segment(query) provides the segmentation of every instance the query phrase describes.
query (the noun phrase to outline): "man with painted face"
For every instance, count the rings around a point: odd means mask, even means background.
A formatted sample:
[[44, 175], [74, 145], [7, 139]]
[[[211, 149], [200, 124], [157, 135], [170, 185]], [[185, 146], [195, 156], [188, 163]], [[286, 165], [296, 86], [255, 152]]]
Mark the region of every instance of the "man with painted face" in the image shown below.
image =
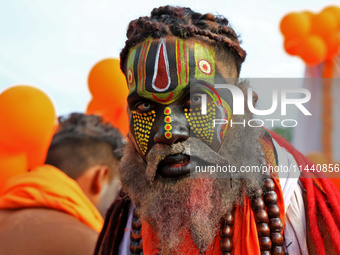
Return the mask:
[[[123, 190], [108, 212], [105, 224], [98, 241], [95, 254], [176, 254], [286, 254], [320, 254], [340, 252], [338, 240], [340, 211], [336, 201], [340, 196], [329, 181], [322, 179], [317, 184], [310, 178], [279, 178], [278, 174], [259, 172], [245, 174], [239, 171], [223, 175], [224, 178], [203, 178], [199, 175], [190, 174], [196, 169], [215, 164], [240, 170], [242, 166], [273, 167], [280, 165], [309, 165], [308, 161], [281, 137], [261, 129], [228, 124], [232, 120], [236, 122], [253, 117], [247, 108], [244, 116], [232, 115], [232, 96], [229, 90], [219, 88], [214, 84], [232, 84], [245, 92], [248, 83], [238, 81], [241, 65], [246, 55], [227, 19], [209, 14], [197, 13], [188, 8], [165, 6], [153, 10], [150, 17], [142, 17], [129, 23], [125, 48], [121, 51], [121, 67], [126, 76], [129, 89], [128, 101], [130, 117], [130, 128], [129, 139], [121, 165], [120, 172]], [[213, 125], [213, 119], [225, 120], [218, 125]], [[202, 110], [203, 99], [208, 106]]]

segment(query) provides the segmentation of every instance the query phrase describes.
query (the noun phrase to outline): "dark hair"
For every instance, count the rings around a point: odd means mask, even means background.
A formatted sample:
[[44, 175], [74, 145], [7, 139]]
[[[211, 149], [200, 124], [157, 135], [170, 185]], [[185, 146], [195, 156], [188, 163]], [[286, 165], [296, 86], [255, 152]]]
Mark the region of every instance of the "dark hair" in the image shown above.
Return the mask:
[[97, 164], [105, 164], [110, 166], [116, 160], [120, 160], [121, 156], [119, 152], [124, 147], [124, 141], [122, 136], [118, 130], [108, 123], [104, 123], [100, 116], [92, 115], [87, 115], [79, 113], [73, 113], [65, 117], [59, 117], [59, 124], [57, 132], [54, 135], [48, 151], [45, 163], [55, 166], [72, 178], [75, 179], [82, 175], [85, 170]]
[[210, 39], [210, 41], [214, 41], [216, 46], [220, 47], [228, 53], [230, 52], [234, 58], [238, 74], [240, 73], [241, 65], [246, 56], [246, 52], [240, 47], [240, 43], [235, 32], [230, 26], [228, 20], [222, 16], [215, 16], [212, 14], [203, 14], [195, 12], [188, 8], [168, 6], [153, 9], [150, 17], [141, 17], [130, 22], [127, 32], [127, 39], [124, 47], [120, 54], [122, 71], [125, 72], [124, 67], [130, 48], [150, 37], [155, 38], [160, 38], [168, 35], [172, 35], [184, 39], [195, 37], [201, 39]]

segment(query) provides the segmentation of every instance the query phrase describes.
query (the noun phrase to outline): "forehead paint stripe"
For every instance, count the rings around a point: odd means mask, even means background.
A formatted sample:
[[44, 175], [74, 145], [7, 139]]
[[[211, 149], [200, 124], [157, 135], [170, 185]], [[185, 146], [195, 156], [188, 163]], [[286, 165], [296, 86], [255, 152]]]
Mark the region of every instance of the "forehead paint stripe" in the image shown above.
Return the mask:
[[197, 80], [201, 80], [206, 82], [210, 84], [214, 84], [215, 82], [215, 52], [213, 48], [208, 48], [198, 43], [195, 43], [194, 49], [195, 61], [195, 77]]
[[211, 93], [207, 90], [205, 89], [201, 89], [208, 94], [212, 99], [217, 107], [217, 105], [218, 105], [215, 99]]
[[163, 99], [158, 97], [153, 93], [152, 94], [153, 98], [157, 101], [163, 103], [169, 102], [172, 98], [174, 94], [173, 92], [170, 92], [167, 98]]
[[171, 81], [169, 69], [169, 63], [166, 46], [166, 42], [164, 38], [159, 41], [157, 52], [156, 56], [154, 72], [152, 83], [152, 87], [155, 91], [160, 92], [167, 91], [171, 83]]
[[185, 84], [188, 84], [189, 80], [189, 63], [188, 59], [189, 55], [189, 51], [187, 46], [187, 42], [186, 42], [184, 43], [183, 44], [183, 49], [185, 57], [184, 59], [185, 69], [185, 78], [186, 76]]
[[181, 86], [186, 86], [188, 83], [188, 78], [189, 80], [188, 73], [188, 51], [186, 45], [187, 43], [182, 40], [178, 39], [180, 40], [176, 40], [176, 60], [177, 68], [178, 84]]
[[215, 96], [217, 96], [219, 101], [219, 105], [222, 105], [222, 102], [220, 97], [217, 91], [211, 86], [207, 84], [202, 83], [202, 85], [206, 86], [207, 87], [212, 91], [215, 92], [213, 93], [217, 95]]
[[145, 90], [145, 81], [146, 77], [145, 72], [145, 64], [146, 60], [149, 50], [151, 43], [150, 39], [149, 41], [148, 39], [147, 44], [144, 54], [143, 59], [143, 90]]
[[152, 40], [148, 39], [144, 41], [142, 45], [142, 49], [140, 54], [138, 68], [138, 90], [140, 91], [145, 89], [145, 67], [146, 57], [148, 54], [150, 48], [151, 42], [151, 41]]
[[[135, 89], [136, 84], [136, 80], [134, 76], [134, 65], [135, 57], [137, 49], [135, 47], [134, 49], [130, 51], [127, 63], [127, 77], [129, 89], [129, 94], [131, 94]], [[131, 78], [131, 79], [129, 78], [130, 76]]]
[[178, 40], [176, 40], [176, 58], [177, 68], [178, 80], [178, 84], [181, 84], [181, 77], [182, 79], [181, 74], [181, 62], [180, 45], [180, 41]]

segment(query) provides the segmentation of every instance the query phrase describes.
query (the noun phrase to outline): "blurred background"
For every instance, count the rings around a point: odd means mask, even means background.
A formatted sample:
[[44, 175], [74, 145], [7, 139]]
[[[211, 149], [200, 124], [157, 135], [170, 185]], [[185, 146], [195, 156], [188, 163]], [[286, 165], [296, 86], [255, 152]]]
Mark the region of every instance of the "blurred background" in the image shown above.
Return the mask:
[[[119, 52], [124, 47], [126, 29], [130, 20], [149, 14], [154, 7], [168, 4], [186, 6], [200, 12], [210, 12], [226, 16], [242, 39], [242, 44], [248, 54], [240, 76], [248, 78], [279, 78], [286, 77], [293, 78], [304, 77], [305, 65], [300, 58], [289, 56], [283, 49], [283, 39], [279, 27], [280, 21], [284, 15], [290, 12], [307, 10], [319, 13], [326, 6], [339, 3], [338, 1], [324, 0], [315, 0], [255, 1], [247, 0], [239, 1], [233, 0], [157, 1], [145, 0], [141, 1], [85, 0], [61, 0], [57, 1], [45, 0], [13, 0], [0, 2], [0, 93], [10, 86], [21, 84], [32, 85], [42, 90], [51, 98], [55, 105], [57, 115], [66, 114], [76, 111], [84, 112], [91, 98], [87, 85], [88, 74], [95, 63], [105, 58], [119, 57]], [[261, 88], [256, 90], [261, 94]]]
[[[308, 155], [315, 152], [322, 156], [322, 162], [340, 162], [340, 116], [337, 110], [340, 106], [336, 97], [340, 94], [340, 42], [340, 7], [338, 1], [326, 0], [290, 0], [273, 2], [261, 0], [256, 1], [246, 0], [209, 0], [157, 1], [157, 6], [150, 0], [139, 1], [87, 0], [62, 0], [58, 1], [28, 0], [0, 1], [0, 141], [17, 153], [24, 151], [21, 147], [24, 132], [34, 143], [39, 140], [45, 113], [50, 118], [49, 122], [45, 121], [46, 129], [46, 145], [51, 137], [54, 117], [75, 112], [101, 115], [126, 134], [128, 129], [128, 118], [126, 114], [126, 99], [127, 91], [125, 78], [119, 69], [119, 53], [124, 46], [126, 29], [130, 21], [139, 17], [149, 15], [152, 9], [167, 4], [185, 6], [202, 13], [209, 12], [227, 17], [231, 25], [240, 36], [242, 46], [247, 52], [247, 57], [242, 67], [241, 77], [248, 79], [260, 97], [256, 109], [269, 109], [272, 104], [272, 89], [280, 90], [303, 87], [311, 92], [312, 99], [305, 106], [313, 116], [305, 116], [294, 106], [288, 108], [287, 115], [283, 116], [280, 111], [280, 105], [271, 116], [254, 116], [258, 119], [296, 119], [298, 124], [295, 128], [286, 128], [276, 120], [274, 128], [271, 121], [264, 121], [264, 126], [273, 130], [283, 136], [302, 152]], [[52, 107], [47, 107], [40, 101], [33, 99], [44, 96], [29, 88], [16, 88], [9, 93], [8, 89], [17, 85], [30, 85], [46, 94], [51, 101]], [[9, 149], [0, 144], [0, 158], [9, 153]], [[41, 145], [39, 149], [47, 147]]]

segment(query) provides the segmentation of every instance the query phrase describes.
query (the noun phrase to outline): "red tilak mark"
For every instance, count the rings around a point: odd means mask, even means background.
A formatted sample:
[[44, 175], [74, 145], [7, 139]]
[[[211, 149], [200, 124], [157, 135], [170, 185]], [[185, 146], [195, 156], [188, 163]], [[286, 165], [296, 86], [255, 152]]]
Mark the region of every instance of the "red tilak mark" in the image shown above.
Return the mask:
[[158, 60], [158, 66], [156, 78], [154, 82], [154, 84], [157, 88], [161, 89], [165, 89], [167, 87], [169, 80], [167, 72], [166, 64], [164, 56], [164, 48], [162, 43], [161, 46], [159, 53]]
[[170, 133], [166, 133], [166, 137], [170, 137]]
[[157, 96], [152, 93], [153, 98], [157, 101], [162, 102], [166, 102], [170, 100], [173, 96], [174, 95], [173, 92], [170, 92], [169, 96], [165, 99], [158, 98]]
[[165, 114], [169, 114], [170, 112], [169, 108], [168, 110], [167, 108], [165, 111]]

